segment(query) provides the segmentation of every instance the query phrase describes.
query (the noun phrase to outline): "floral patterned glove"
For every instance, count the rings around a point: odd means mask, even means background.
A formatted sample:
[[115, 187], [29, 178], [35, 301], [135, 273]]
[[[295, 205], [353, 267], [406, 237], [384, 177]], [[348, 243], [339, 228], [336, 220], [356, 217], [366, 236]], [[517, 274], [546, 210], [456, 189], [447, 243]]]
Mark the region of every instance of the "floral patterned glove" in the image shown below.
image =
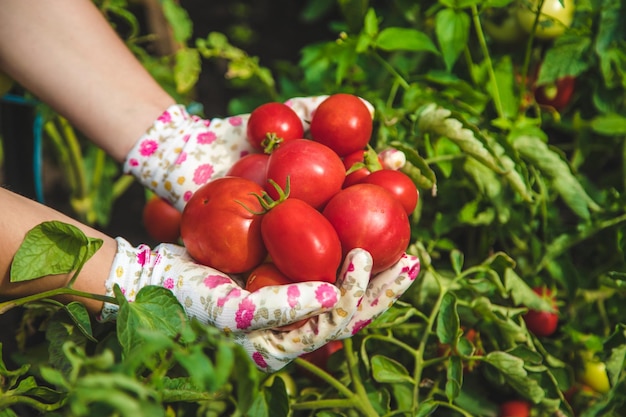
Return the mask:
[[[408, 287], [419, 273], [419, 261], [413, 257], [405, 256], [393, 267], [370, 279], [372, 261], [368, 252], [357, 248], [349, 253], [335, 285], [323, 282], [308, 282], [262, 288], [254, 292], [246, 291], [232, 278], [214, 269], [195, 263], [183, 247], [171, 244], [162, 244], [153, 249], [145, 245], [134, 247], [122, 238], [117, 238], [118, 248], [109, 277], [105, 285], [107, 295], [113, 296], [113, 288], [116, 283], [128, 300], [133, 301], [139, 290], [146, 285], [158, 285], [170, 289], [185, 309], [189, 316], [217, 327], [232, 335], [245, 350], [260, 369], [270, 372], [280, 369], [296, 357], [316, 349], [334, 339], [350, 337], [385, 311]], [[104, 321], [115, 318], [118, 307], [114, 304], [105, 304], [100, 319]], [[293, 330], [283, 331], [276, 328], [308, 318], [306, 325]]]
[[[169, 201], [180, 210], [199, 187], [212, 179], [223, 176], [234, 163], [243, 156], [254, 151], [246, 138], [246, 131], [249, 114], [234, 116], [223, 119], [206, 120], [189, 114], [182, 105], [172, 105], [160, 116], [139, 140], [127, 156], [124, 165], [124, 171], [133, 175], [145, 186]], [[302, 120], [304, 130], [308, 131], [308, 126], [312, 113], [327, 96], [318, 96], [292, 99], [285, 103], [290, 105]]]

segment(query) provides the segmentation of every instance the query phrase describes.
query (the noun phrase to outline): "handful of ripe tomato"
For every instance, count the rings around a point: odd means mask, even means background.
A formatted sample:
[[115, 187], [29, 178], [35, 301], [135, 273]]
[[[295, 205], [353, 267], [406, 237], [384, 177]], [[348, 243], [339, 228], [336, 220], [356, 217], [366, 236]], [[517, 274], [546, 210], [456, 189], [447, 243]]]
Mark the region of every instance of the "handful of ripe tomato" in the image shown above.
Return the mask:
[[[251, 113], [248, 122], [247, 139], [258, 151], [242, 158], [229, 170], [226, 176], [204, 184], [189, 200], [182, 214], [181, 238], [189, 253], [196, 261], [228, 273], [243, 274], [246, 278], [254, 270], [256, 286], [260, 281], [273, 282], [277, 271], [291, 282], [318, 280], [334, 283], [343, 260], [349, 251], [355, 248], [366, 249], [373, 257], [373, 273], [387, 269], [399, 260], [409, 245], [411, 233], [409, 217], [417, 205], [419, 193], [411, 179], [400, 171], [385, 169], [379, 163], [373, 168], [365, 162], [373, 126], [372, 113], [363, 100], [351, 94], [336, 94], [328, 97], [320, 104], [311, 117], [309, 135], [305, 135], [300, 119], [290, 107], [276, 103], [266, 103]], [[358, 170], [359, 177], [348, 183], [346, 177]], [[264, 271], [273, 271], [263, 280]]]

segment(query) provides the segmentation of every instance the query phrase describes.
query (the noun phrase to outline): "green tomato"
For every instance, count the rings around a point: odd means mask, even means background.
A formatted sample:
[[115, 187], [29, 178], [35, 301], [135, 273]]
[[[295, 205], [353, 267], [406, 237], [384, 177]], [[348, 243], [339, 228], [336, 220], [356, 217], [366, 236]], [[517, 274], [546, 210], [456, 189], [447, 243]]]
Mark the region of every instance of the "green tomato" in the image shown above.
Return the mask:
[[[563, 34], [572, 24], [574, 15], [574, 0], [563, 0], [563, 6], [559, 0], [544, 0], [535, 33], [535, 37], [542, 40], [551, 40]], [[517, 9], [517, 19], [521, 28], [528, 34], [532, 32], [534, 23], [536, 18], [536, 12], [539, 4], [539, 0], [530, 0], [530, 6], [525, 2], [519, 2]]]
[[483, 29], [488, 36], [496, 42], [504, 44], [510, 44], [518, 42], [527, 37], [527, 33], [521, 28], [516, 15], [516, 9], [512, 7], [507, 7], [503, 8], [487, 8], [481, 16], [481, 24]]
[[610, 390], [610, 384], [606, 370], [606, 365], [602, 362], [592, 359], [586, 359], [584, 362], [583, 369], [579, 376], [581, 382], [597, 392], [605, 394]]
[[9, 92], [12, 87], [14, 83], [13, 79], [4, 73], [4, 72], [0, 71], [0, 97], [4, 95], [8, 92]]

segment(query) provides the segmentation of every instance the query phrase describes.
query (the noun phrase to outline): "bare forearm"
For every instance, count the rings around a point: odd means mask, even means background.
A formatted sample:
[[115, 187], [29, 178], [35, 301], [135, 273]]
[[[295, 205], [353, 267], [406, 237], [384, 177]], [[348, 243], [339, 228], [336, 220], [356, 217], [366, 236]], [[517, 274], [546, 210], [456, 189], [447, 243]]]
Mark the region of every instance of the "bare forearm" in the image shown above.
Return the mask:
[[93, 141], [119, 161], [123, 160], [128, 151], [139, 137], [173, 100], [152, 78], [127, 48], [90, 0], [0, 0], [0, 67], [27, 89], [67, 118]]
[[[87, 236], [103, 239], [104, 244], [85, 265], [74, 284], [73, 289], [98, 294], [105, 294], [104, 284], [109, 274], [116, 251], [117, 245], [115, 240], [52, 209], [0, 187], [0, 212], [4, 214], [0, 218], [0, 229], [3, 233], [0, 242], [0, 297], [20, 297], [62, 287], [66, 285], [70, 278], [67, 274], [50, 276], [21, 283], [10, 283], [10, 269], [13, 258], [28, 231], [40, 223], [53, 220], [62, 221], [79, 227]], [[102, 303], [94, 300], [80, 298], [92, 313], [98, 313], [102, 307]]]

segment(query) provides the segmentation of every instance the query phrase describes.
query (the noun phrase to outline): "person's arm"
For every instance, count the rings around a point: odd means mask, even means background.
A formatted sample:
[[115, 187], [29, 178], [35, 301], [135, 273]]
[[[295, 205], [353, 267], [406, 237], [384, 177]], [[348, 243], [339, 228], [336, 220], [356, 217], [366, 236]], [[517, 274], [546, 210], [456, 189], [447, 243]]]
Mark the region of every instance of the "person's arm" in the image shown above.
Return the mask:
[[161, 88], [133, 55], [90, 0], [0, 0], [0, 68], [40, 99], [51, 106], [118, 161], [122, 162], [133, 145], [152, 123], [174, 100]]
[[[0, 242], [0, 293], [4, 299], [15, 298], [30, 295], [65, 286], [72, 276], [68, 274], [55, 275], [19, 283], [10, 283], [10, 269], [13, 258], [28, 231], [42, 222], [55, 220], [71, 224], [81, 229], [87, 236], [103, 239], [103, 245], [85, 265], [74, 283], [73, 288], [82, 291], [102, 295], [106, 293], [104, 284], [110, 272], [117, 248], [116, 241], [100, 232], [76, 221], [55, 210], [0, 187], [0, 228], [2, 235]], [[102, 309], [103, 303], [96, 300], [83, 298], [77, 299], [66, 298], [62, 301], [82, 301], [91, 313], [96, 314]]]

